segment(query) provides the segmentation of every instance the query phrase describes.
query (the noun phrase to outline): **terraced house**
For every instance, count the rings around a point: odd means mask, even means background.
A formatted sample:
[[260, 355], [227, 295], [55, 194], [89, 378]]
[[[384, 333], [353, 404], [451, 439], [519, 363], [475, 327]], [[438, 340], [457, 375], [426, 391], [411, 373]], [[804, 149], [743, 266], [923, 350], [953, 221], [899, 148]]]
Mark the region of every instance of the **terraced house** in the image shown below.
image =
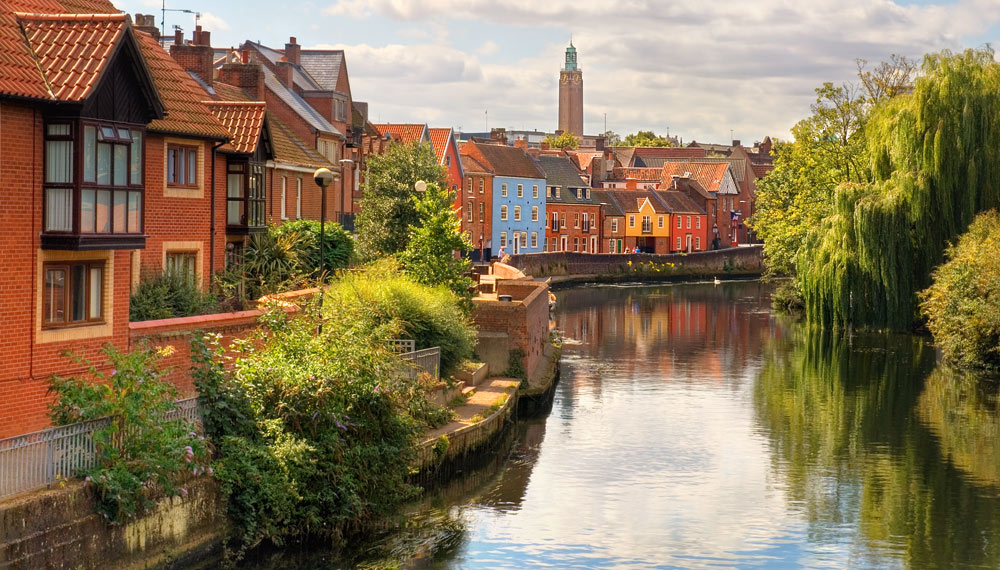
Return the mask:
[[472, 142], [463, 145], [463, 152], [486, 166], [492, 172], [492, 201], [493, 213], [491, 226], [494, 254], [505, 253], [533, 253], [543, 251], [545, 235], [546, 204], [545, 199], [545, 177], [536, 164], [522, 149], [501, 145]]
[[601, 229], [600, 220], [601, 205], [593, 200], [591, 187], [584, 182], [569, 157], [540, 155], [536, 159], [545, 174], [546, 180], [546, 236], [545, 251], [568, 251], [598, 253]]

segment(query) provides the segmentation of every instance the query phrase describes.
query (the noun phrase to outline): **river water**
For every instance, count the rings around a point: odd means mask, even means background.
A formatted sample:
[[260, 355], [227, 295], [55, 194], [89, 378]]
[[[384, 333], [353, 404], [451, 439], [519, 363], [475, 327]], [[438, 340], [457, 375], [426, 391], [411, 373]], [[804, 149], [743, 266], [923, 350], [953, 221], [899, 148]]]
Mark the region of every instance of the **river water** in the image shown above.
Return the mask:
[[514, 431], [506, 454], [429, 495], [409, 511], [401, 528], [350, 554], [335, 555], [316, 548], [254, 554], [241, 567], [254, 570], [350, 568], [455, 569], [550, 568], [1000, 568], [1000, 409], [996, 385], [959, 377], [937, 365], [935, 352], [925, 339], [907, 336], [812, 333], [771, 313], [769, 286], [752, 281], [707, 284], [580, 287], [559, 292], [555, 320], [567, 340], [551, 412], [544, 418], [521, 422]]

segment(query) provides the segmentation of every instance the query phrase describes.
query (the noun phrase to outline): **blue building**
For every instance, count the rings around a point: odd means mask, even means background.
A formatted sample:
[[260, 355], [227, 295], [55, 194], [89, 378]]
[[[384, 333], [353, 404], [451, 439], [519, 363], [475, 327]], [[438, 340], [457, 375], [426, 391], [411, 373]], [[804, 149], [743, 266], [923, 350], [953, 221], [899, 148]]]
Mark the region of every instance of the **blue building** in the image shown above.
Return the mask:
[[493, 172], [492, 189], [491, 238], [494, 254], [499, 255], [501, 250], [507, 254], [544, 252], [546, 209], [546, 187], [545, 176], [534, 161], [520, 148], [490, 144], [470, 143], [467, 152], [488, 166]]

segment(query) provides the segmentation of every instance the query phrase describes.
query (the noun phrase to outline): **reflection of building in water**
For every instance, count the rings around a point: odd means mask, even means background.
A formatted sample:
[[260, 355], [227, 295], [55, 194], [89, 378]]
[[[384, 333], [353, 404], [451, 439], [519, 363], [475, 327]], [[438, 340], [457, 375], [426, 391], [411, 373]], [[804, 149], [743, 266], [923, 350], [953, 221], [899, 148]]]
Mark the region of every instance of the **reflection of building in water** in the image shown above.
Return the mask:
[[[557, 319], [558, 327], [569, 340], [582, 344], [571, 349], [599, 361], [603, 355], [614, 355], [615, 368], [625, 373], [634, 370], [634, 360], [658, 360], [655, 369], [665, 377], [681, 378], [700, 377], [712, 372], [715, 378], [727, 378], [721, 371], [743, 368], [751, 357], [750, 347], [758, 346], [761, 338], [771, 336], [773, 325], [769, 311], [769, 288], [757, 282], [732, 282], [716, 287], [704, 284], [682, 284], [650, 287], [577, 289], [561, 293]], [[573, 381], [591, 385], [599, 380], [599, 374], [578, 372]], [[684, 355], [684, 370], [675, 370], [675, 356]]]

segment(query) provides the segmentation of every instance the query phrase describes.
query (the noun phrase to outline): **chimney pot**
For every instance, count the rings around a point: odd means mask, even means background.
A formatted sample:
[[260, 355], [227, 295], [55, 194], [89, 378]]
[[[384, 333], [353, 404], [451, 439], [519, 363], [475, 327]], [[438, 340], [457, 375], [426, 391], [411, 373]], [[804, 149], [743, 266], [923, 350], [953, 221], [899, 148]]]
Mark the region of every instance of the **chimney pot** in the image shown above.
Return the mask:
[[182, 29], [176, 29], [174, 37], [174, 45], [180, 46], [184, 44], [183, 33]]
[[249, 50], [245, 49], [241, 51], [241, 61], [244, 65], [245, 64], [249, 63]]

